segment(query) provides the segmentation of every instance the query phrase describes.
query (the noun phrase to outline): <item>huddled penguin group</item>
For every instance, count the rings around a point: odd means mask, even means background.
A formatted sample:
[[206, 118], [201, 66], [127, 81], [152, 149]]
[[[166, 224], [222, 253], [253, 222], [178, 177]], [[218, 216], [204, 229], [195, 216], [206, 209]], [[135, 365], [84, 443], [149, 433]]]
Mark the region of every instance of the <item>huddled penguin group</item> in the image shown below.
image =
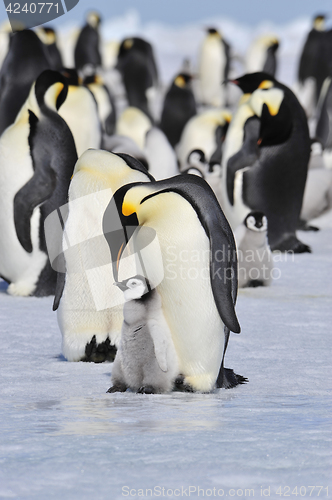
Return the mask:
[[235, 387], [248, 381], [224, 365], [231, 332], [241, 333], [236, 311], [237, 288], [270, 286], [273, 281], [273, 252], [311, 252], [310, 247], [298, 239], [297, 229], [314, 229], [310, 220], [332, 208], [332, 32], [325, 28], [325, 15], [316, 16], [299, 61], [298, 81], [293, 90], [278, 79], [280, 38], [270, 32], [253, 40], [242, 60], [242, 71], [235, 72], [231, 37], [225, 36], [220, 26], [208, 26], [197, 45], [197, 61], [186, 61], [176, 69], [169, 82], [162, 81], [158, 53], [152, 41], [135, 35], [105, 42], [101, 31], [102, 15], [90, 11], [82, 28], [73, 30], [66, 38], [49, 26], [23, 30], [0, 40], [0, 275], [8, 284], [8, 294], [24, 296], [53, 296], [62, 338], [62, 353], [68, 361], [113, 362], [110, 393], [128, 391], [149, 394], [173, 391], [202, 392]]

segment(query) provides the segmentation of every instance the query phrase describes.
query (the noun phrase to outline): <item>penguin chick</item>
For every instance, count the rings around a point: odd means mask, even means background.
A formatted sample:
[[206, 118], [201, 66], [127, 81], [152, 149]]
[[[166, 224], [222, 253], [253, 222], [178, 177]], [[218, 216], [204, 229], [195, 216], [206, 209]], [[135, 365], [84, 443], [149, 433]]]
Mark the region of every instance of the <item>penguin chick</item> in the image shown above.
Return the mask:
[[172, 390], [173, 384], [178, 372], [178, 363], [169, 328], [163, 315], [161, 299], [156, 289], [151, 289], [149, 281], [142, 276], [138, 275], [123, 281], [114, 283], [124, 292], [125, 303], [123, 310], [124, 320], [121, 333], [120, 345], [113, 365], [111, 379], [113, 386], [106, 392], [123, 392], [128, 388], [134, 391], [147, 394], [168, 392]]
[[250, 212], [244, 220], [244, 222], [235, 230], [234, 234], [237, 245], [238, 253], [238, 264], [239, 268], [238, 275], [238, 284], [239, 288], [248, 287], [266, 286], [270, 285], [272, 279], [273, 259], [271, 251], [268, 243], [267, 234], [267, 217], [261, 212]]

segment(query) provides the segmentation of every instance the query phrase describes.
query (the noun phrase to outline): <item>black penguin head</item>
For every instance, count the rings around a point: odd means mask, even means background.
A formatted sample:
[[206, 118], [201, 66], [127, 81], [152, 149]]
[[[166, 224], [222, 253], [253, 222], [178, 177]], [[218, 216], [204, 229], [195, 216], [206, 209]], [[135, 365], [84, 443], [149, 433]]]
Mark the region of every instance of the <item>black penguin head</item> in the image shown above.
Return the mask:
[[56, 71], [50, 70], [44, 70], [37, 79], [35, 85], [35, 93], [38, 104], [41, 109], [47, 107], [49, 107], [45, 101], [45, 95], [50, 88], [54, 85], [56, 85], [54, 99], [55, 97], [55, 106], [57, 110], [58, 110], [65, 100], [67, 96], [68, 90], [68, 85], [66, 80], [64, 76], [60, 73]]
[[119, 282], [115, 282], [114, 285], [120, 288], [124, 292], [124, 296], [126, 301], [131, 300], [138, 300], [150, 293], [152, 290], [148, 279], [141, 275], [137, 275], [125, 280]]
[[84, 80], [83, 81], [83, 85], [96, 84], [102, 85], [104, 84], [103, 80], [101, 76], [96, 74], [97, 73], [93, 73], [93, 74], [85, 76]]
[[95, 29], [98, 29], [101, 22], [101, 17], [99, 13], [95, 11], [92, 11], [87, 14], [86, 19], [87, 25]]
[[319, 31], [325, 31], [325, 25], [326, 15], [322, 14], [318, 14], [320, 15], [316, 15], [313, 20], [313, 28]]
[[275, 81], [273, 77], [269, 74], [264, 72], [259, 72], [255, 73], [252, 73], [244, 75], [243, 76], [229, 81], [238, 86], [242, 90], [244, 94], [250, 94], [259, 88], [263, 90], [268, 89], [273, 87]]
[[222, 37], [221, 36], [218, 30], [212, 27], [210, 27], [206, 29], [207, 33], [210, 35], [217, 35], [218, 37]]
[[192, 76], [191, 74], [182, 72], [183, 73], [179, 73], [175, 78], [173, 83], [176, 87], [180, 88], [184, 88], [187, 89], [191, 87]]
[[52, 45], [56, 43], [56, 33], [54, 29], [50, 27], [46, 26], [42, 27], [38, 29], [38, 34], [45, 45]]
[[76, 69], [70, 68], [63, 68], [63, 69], [61, 72], [63, 76], [64, 76], [66, 80], [68, 85], [73, 86], [79, 86], [81, 82], [80, 83], [80, 78]]
[[253, 231], [260, 232], [268, 231], [267, 230], [267, 219], [264, 213], [257, 211], [253, 211], [248, 214], [244, 221], [244, 225], [249, 229]]

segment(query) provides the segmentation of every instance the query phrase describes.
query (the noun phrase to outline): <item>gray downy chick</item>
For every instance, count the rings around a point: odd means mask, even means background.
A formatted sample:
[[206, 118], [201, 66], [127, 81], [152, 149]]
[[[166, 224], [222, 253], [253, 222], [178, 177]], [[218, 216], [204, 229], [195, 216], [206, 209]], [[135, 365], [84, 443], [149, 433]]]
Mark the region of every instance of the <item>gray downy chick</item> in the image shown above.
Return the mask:
[[123, 312], [124, 317], [119, 348], [113, 365], [111, 378], [112, 386], [107, 392], [124, 392], [128, 388], [136, 392], [149, 394], [167, 392], [172, 390], [174, 381], [178, 374], [178, 362], [170, 331], [163, 314], [161, 299], [156, 289], [152, 289], [147, 279], [142, 276], [138, 275], [114, 284], [124, 291], [125, 302]]

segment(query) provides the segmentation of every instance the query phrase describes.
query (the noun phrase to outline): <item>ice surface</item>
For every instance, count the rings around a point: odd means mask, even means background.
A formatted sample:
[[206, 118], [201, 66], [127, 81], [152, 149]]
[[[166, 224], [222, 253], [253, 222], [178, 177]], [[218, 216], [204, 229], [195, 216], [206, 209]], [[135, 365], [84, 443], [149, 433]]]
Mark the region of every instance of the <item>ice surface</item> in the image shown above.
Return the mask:
[[[331, 486], [331, 420], [332, 218], [331, 213], [317, 221], [324, 228], [318, 233], [298, 233], [301, 239], [312, 246], [313, 254], [277, 257], [275, 264], [282, 274], [270, 288], [240, 290], [237, 310], [242, 329], [240, 336], [232, 333], [226, 357], [226, 366], [249, 378], [249, 383], [232, 390], [219, 390], [212, 394], [176, 394], [166, 395], [106, 394], [110, 382], [111, 364], [67, 363], [61, 355], [61, 337], [52, 308], [52, 299], [20, 298], [7, 295], [5, 282], [0, 282], [0, 320], [2, 339], [0, 354], [0, 416], [1, 428], [0, 451], [0, 498], [97, 500], [125, 498], [125, 485], [136, 490], [157, 487], [155, 498], [175, 496], [203, 498], [203, 491], [188, 490], [189, 486], [213, 491], [237, 498], [243, 496], [260, 497], [278, 498], [277, 490], [288, 493], [287, 487], [306, 487], [305, 497], [318, 498], [319, 488], [312, 490], [307, 486]], [[164, 27], [162, 38], [158, 27], [150, 26], [146, 33], [157, 45], [164, 80], [168, 81], [186, 54], [195, 58], [200, 32], [198, 27], [186, 27], [181, 31]], [[309, 23], [304, 20], [277, 29], [282, 38], [282, 73], [287, 83], [293, 83], [298, 52]], [[236, 49], [243, 53], [248, 42], [254, 34], [252, 29], [229, 23], [220, 24]], [[134, 16], [129, 27], [133, 32], [136, 22]], [[321, 490], [319, 498], [326, 498], [326, 490]], [[115, 33], [120, 37], [125, 25]], [[178, 50], [177, 39], [184, 41]], [[149, 492], [140, 498], [152, 498]]]

